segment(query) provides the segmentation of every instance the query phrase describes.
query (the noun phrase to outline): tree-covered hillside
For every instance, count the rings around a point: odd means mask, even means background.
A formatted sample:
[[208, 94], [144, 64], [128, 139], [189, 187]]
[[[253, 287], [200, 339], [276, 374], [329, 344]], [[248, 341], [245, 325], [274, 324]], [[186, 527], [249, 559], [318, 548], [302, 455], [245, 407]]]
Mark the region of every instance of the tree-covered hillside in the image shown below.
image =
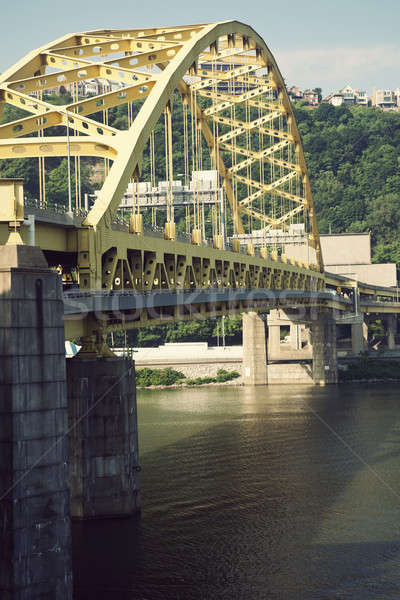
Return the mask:
[[297, 104], [295, 111], [298, 126], [301, 134], [313, 192], [320, 232], [329, 233], [372, 231], [374, 258], [378, 261], [388, 260], [397, 262], [400, 267], [400, 112], [383, 112], [379, 109], [360, 107], [334, 107], [328, 104], [322, 104], [313, 111]]

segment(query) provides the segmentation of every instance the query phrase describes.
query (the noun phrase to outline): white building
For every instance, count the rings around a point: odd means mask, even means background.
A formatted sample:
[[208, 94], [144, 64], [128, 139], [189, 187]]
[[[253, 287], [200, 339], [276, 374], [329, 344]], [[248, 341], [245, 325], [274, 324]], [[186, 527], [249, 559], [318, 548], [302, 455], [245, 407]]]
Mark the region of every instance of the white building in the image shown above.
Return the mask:
[[392, 109], [398, 106], [398, 97], [394, 91], [387, 89], [379, 89], [374, 88], [372, 98], [372, 105], [384, 109]]
[[362, 90], [357, 90], [353, 88], [349, 85], [347, 85], [337, 92], [329, 94], [329, 96], [324, 100], [334, 106], [351, 105], [359, 105], [368, 106], [369, 100], [366, 91]]

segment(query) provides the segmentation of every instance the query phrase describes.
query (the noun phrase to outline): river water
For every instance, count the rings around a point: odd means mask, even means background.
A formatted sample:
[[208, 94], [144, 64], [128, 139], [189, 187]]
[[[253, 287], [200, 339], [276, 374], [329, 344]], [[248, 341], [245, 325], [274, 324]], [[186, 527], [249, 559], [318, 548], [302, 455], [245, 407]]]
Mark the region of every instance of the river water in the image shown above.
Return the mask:
[[192, 389], [138, 392], [138, 400], [142, 485], [142, 512], [140, 517], [74, 524], [74, 570], [76, 599], [157, 600], [370, 600], [400, 599], [400, 397], [398, 385], [341, 385], [324, 388], [301, 386], [277, 386], [250, 388], [227, 386]]

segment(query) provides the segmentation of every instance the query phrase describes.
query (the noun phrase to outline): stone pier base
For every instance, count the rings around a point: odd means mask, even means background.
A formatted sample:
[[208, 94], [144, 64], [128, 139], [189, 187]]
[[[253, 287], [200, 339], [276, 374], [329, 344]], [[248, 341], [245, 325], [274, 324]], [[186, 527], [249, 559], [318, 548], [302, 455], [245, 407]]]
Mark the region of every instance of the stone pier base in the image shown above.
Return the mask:
[[265, 323], [257, 313], [253, 312], [243, 313], [243, 377], [244, 385], [267, 385], [267, 368], [266, 345]]
[[70, 449], [71, 515], [76, 518], [93, 518], [131, 515], [140, 508], [136, 394], [134, 364], [132, 360], [128, 359], [105, 357], [97, 358], [83, 357], [79, 355], [67, 361], [68, 401], [69, 405]]
[[332, 316], [328, 313], [320, 313], [317, 320], [312, 321], [313, 369], [313, 379], [315, 384], [319, 385], [334, 384], [338, 382], [337, 356], [336, 343], [336, 323]]
[[62, 600], [72, 600], [71, 534], [70, 527], [65, 358], [62, 291], [59, 276], [48, 269], [43, 253], [36, 246], [0, 246], [0, 599], [5, 600], [36, 600], [47, 598]]

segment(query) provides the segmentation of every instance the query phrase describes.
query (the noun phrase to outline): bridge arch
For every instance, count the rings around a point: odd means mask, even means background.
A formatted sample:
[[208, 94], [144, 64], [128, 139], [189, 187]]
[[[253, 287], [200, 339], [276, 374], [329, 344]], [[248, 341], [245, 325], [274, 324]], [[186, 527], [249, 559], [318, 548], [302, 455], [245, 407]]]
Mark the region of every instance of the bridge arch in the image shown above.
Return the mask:
[[[27, 109], [35, 115], [0, 127], [0, 157], [10, 157], [16, 141], [6, 139], [37, 131], [41, 135], [39, 148], [30, 141], [25, 147], [25, 156], [38, 156], [40, 149], [52, 145], [52, 139], [42, 133], [51, 125], [66, 125], [84, 135], [90, 134], [90, 142], [99, 148], [109, 140], [112, 151], [104, 151], [103, 156], [113, 156], [114, 160], [100, 192], [82, 225], [96, 230], [109, 229], [131, 176], [140, 170], [142, 155], [150, 135], [175, 90], [188, 97], [192, 88], [207, 91], [207, 77], [202, 76], [201, 67], [207, 57], [210, 63], [227, 59], [238, 73], [232, 79], [235, 83], [248, 81], [246, 102], [254, 102], [245, 121], [227, 117], [224, 108], [214, 109], [219, 99], [230, 95], [219, 91], [221, 72], [214, 71], [209, 80], [217, 83], [212, 100], [213, 106], [203, 110], [196, 104], [196, 117], [211, 153], [228, 198], [237, 234], [244, 233], [242, 218], [244, 214], [250, 220], [256, 219], [268, 229], [284, 228], [296, 214], [305, 214], [309, 223], [308, 242], [315, 250], [319, 268], [323, 268], [315, 211], [300, 137], [281, 73], [272, 54], [263, 39], [249, 26], [235, 20], [204, 25], [138, 30], [101, 30], [66, 36], [30, 54], [0, 78], [1, 100]], [[41, 92], [55, 83], [77, 82], [95, 76], [113, 80], [133, 78], [123, 91], [101, 94], [98, 99], [78, 100], [63, 109], [48, 104], [40, 98]], [[105, 124], [100, 125], [88, 116], [106, 107], [141, 98], [146, 99], [128, 131], [119, 131]], [[251, 177], [251, 165], [266, 158], [277, 172], [266, 182], [259, 167], [260, 182]], [[258, 146], [256, 152], [236, 142], [241, 136], [261, 135], [267, 139], [265, 147]], [[227, 165], [223, 158], [232, 146], [242, 159], [239, 163]], [[121, 51], [125, 56], [102, 62], [95, 61], [115, 51]], [[210, 123], [225, 127], [225, 133], [216, 138]], [[78, 156], [87, 154], [91, 145], [86, 142], [74, 153]], [[270, 103], [262, 93], [256, 93], [255, 85], [269, 89]], [[159, 68], [159, 73], [143, 72], [143, 66], [151, 64]], [[53, 140], [52, 153], [67, 154], [60, 144], [55, 146]], [[259, 119], [252, 118], [249, 113], [258, 107], [262, 107]], [[276, 199], [260, 207], [260, 200], [269, 195]], [[247, 188], [247, 196], [238, 198], [237, 187]], [[265, 75], [257, 77], [257, 68], [266, 70]], [[291, 148], [290, 159], [284, 147]], [[59, 70], [50, 74], [48, 67]], [[36, 93], [36, 100], [32, 101], [32, 92]]]

